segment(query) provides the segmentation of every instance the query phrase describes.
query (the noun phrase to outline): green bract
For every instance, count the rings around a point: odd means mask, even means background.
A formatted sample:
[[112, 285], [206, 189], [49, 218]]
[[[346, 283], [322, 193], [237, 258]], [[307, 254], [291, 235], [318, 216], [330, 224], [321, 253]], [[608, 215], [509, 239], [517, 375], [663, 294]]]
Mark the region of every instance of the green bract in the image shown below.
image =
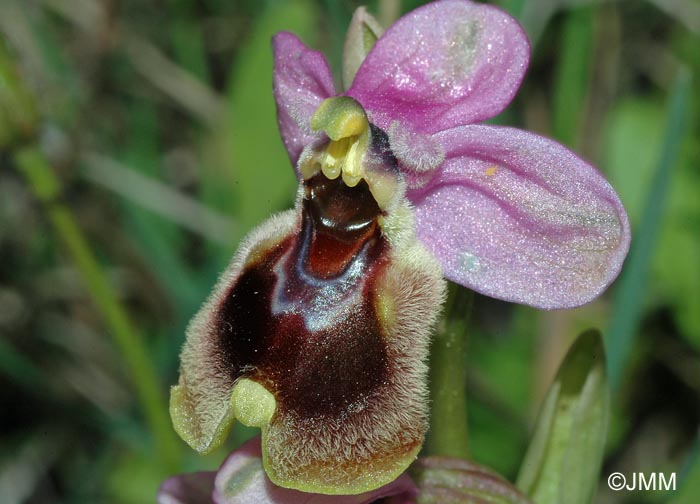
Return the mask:
[[586, 504], [592, 502], [596, 488], [604, 451], [610, 406], [609, 391], [606, 375], [603, 344], [599, 331], [588, 331], [579, 337], [569, 351], [559, 370], [542, 406], [531, 443], [521, 466], [516, 485], [539, 504]]

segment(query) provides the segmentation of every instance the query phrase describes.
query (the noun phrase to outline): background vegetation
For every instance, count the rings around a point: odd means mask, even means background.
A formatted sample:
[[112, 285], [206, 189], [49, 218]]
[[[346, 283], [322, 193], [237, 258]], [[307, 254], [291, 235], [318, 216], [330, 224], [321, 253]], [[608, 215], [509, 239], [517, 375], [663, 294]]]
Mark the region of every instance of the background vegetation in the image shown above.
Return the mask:
[[[293, 204], [295, 180], [277, 132], [271, 86], [270, 35], [279, 30], [292, 30], [310, 45], [324, 50], [337, 76], [344, 30], [357, 3], [317, 0], [0, 0], [0, 502], [153, 503], [157, 484], [168, 474], [218, 466], [227, 451], [252, 433], [237, 426], [226, 448], [201, 459], [173, 434], [167, 414], [168, 385], [175, 383], [184, 329], [246, 231], [270, 214]], [[572, 0], [506, 0], [497, 3], [520, 19], [532, 40], [533, 60], [518, 98], [496, 121], [553, 136], [599, 166], [619, 193], [632, 221], [634, 244], [622, 276], [603, 298], [580, 309], [547, 313], [476, 296], [466, 366], [471, 457], [513, 479], [525, 450], [533, 416], [573, 336], [592, 326], [605, 334], [614, 412], [597, 503], [695, 502], [700, 494], [698, 427], [700, 420], [700, 147], [700, 3], [694, 0], [602, 1]], [[610, 492], [604, 480], [612, 472], [677, 472], [677, 493]], [[419, 5], [417, 1], [369, 1], [370, 10], [386, 22]]]

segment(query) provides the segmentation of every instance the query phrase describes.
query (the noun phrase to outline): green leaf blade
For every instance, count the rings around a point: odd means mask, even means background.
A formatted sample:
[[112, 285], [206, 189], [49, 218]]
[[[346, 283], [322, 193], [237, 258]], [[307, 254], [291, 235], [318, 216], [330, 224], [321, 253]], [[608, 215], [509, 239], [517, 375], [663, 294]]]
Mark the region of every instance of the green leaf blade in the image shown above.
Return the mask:
[[606, 375], [604, 351], [601, 334], [596, 331], [588, 331], [580, 336], [568, 352], [546, 397], [537, 422], [532, 440], [525, 457], [517, 481], [517, 487], [539, 504], [556, 504], [564, 502], [571, 504], [587, 504], [593, 501], [604, 451], [610, 407], [609, 390]]

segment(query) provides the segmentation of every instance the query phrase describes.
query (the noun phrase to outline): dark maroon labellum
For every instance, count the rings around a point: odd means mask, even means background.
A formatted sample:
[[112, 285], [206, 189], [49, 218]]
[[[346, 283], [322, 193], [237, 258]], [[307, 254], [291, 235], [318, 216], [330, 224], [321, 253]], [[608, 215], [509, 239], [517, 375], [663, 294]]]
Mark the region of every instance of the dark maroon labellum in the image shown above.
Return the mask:
[[371, 397], [387, 379], [387, 350], [382, 328], [378, 319], [372, 296], [376, 281], [386, 264], [383, 253], [388, 246], [381, 234], [378, 221], [381, 212], [364, 181], [352, 188], [345, 185], [340, 178], [332, 180], [319, 174], [306, 181], [300, 231], [249, 262], [218, 308], [216, 319], [216, 332], [222, 357], [218, 361], [233, 380], [246, 376], [264, 385], [277, 399], [277, 414], [288, 414], [300, 421], [339, 416], [348, 411], [361, 411]]

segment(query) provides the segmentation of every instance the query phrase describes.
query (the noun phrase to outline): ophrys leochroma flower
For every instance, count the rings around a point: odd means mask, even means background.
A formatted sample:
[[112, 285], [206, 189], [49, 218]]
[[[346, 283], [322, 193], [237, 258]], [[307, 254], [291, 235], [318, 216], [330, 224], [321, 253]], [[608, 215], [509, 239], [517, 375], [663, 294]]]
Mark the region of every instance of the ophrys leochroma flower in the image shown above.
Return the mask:
[[518, 23], [497, 8], [462, 0], [445, 0], [422, 7], [402, 18], [377, 40], [363, 61], [345, 75], [355, 76], [346, 93], [336, 95], [325, 59], [289, 33], [278, 34], [273, 41], [275, 56], [274, 86], [281, 134], [301, 182], [296, 207], [265, 222], [245, 240], [211, 296], [191, 323], [183, 352], [180, 382], [172, 391], [171, 410], [177, 431], [194, 448], [205, 453], [220, 444], [235, 418], [262, 429], [263, 462], [270, 479], [281, 486], [322, 493], [359, 493], [382, 486], [404, 471], [420, 450], [427, 423], [425, 364], [430, 329], [440, 309], [444, 291], [443, 276], [487, 295], [544, 308], [563, 308], [583, 304], [601, 293], [618, 273], [629, 244], [629, 224], [616, 193], [594, 168], [552, 140], [516, 129], [474, 124], [500, 112], [510, 102], [523, 77], [529, 54], [528, 42]]

